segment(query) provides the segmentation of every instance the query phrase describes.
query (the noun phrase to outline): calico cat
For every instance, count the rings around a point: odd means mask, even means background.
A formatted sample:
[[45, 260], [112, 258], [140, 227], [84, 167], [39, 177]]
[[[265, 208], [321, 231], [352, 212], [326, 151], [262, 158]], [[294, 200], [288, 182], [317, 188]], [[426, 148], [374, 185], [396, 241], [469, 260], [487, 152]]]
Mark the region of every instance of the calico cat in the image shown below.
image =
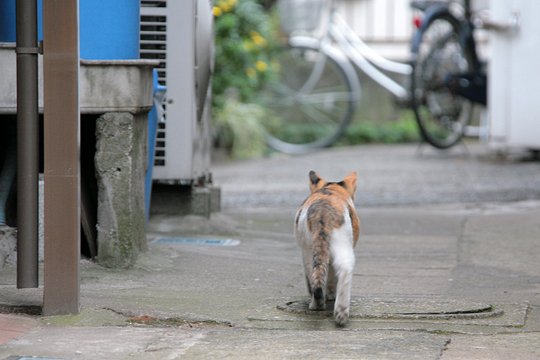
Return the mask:
[[340, 182], [328, 182], [324, 180], [314, 171], [309, 171], [309, 185], [311, 193], [298, 209], [295, 219], [295, 236], [302, 250], [304, 266], [308, 290], [311, 296], [310, 310], [324, 310], [326, 306], [326, 301], [335, 299], [334, 312], [334, 318], [337, 325], [342, 326], [346, 324], [349, 318], [350, 298], [352, 278], [355, 262], [354, 247], [357, 242], [359, 234], [359, 219], [354, 208], [354, 195], [356, 190], [357, 176], [355, 172], [348, 175]]

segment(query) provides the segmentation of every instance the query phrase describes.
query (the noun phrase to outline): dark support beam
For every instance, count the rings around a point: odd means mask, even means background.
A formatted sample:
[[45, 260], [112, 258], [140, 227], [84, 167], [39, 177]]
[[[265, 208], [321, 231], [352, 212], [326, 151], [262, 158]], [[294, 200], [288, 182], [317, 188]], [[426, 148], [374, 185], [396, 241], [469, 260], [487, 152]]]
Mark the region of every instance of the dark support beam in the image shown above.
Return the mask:
[[79, 313], [80, 291], [79, 260], [80, 256], [80, 167], [79, 158], [80, 146], [79, 77], [79, 45], [78, 0], [48, 0], [43, 2], [44, 52], [43, 66], [44, 70], [44, 147], [45, 167], [44, 171], [45, 191], [44, 202], [45, 208], [44, 227], [45, 245], [44, 290], [43, 311], [45, 315]]
[[33, 288], [38, 287], [38, 226], [39, 222], [38, 207], [39, 139], [38, 86], [38, 58], [37, 35], [37, 0], [17, 0], [16, 7], [17, 97], [17, 226], [18, 230], [17, 253], [17, 288]]

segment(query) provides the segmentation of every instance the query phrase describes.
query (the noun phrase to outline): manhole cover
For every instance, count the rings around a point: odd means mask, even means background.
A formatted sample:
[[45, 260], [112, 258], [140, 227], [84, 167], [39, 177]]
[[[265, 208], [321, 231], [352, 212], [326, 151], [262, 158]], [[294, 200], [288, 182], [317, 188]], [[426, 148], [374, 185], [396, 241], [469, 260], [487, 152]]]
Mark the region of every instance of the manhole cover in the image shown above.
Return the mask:
[[[439, 319], [443, 320], [454, 319], [475, 319], [488, 318], [502, 315], [503, 311], [489, 304], [469, 302], [457, 300], [429, 300], [409, 299], [387, 300], [365, 299], [355, 299], [351, 300], [350, 318], [400, 319]], [[289, 301], [278, 305], [277, 309], [291, 313], [332, 317], [333, 307], [333, 302], [327, 302], [327, 310], [323, 311], [317, 311], [309, 310], [308, 305], [308, 299]]]
[[206, 238], [198, 237], [159, 237], [152, 242], [158, 244], [184, 245], [207, 246], [236, 246], [240, 244], [240, 241], [235, 239]]

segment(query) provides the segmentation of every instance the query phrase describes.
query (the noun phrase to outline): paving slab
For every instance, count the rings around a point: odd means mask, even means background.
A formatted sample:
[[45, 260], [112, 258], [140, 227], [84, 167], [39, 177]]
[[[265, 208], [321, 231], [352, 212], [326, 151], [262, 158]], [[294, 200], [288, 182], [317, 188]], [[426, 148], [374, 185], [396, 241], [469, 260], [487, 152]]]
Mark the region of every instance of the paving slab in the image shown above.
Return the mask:
[[0, 346], [14, 339], [21, 337], [35, 327], [39, 326], [39, 322], [35, 319], [28, 316], [21, 315], [5, 314], [0, 314]]
[[175, 328], [149, 328], [127, 327], [64, 327], [47, 326], [49, 327], [34, 330], [20, 338], [0, 347], [0, 358], [4, 359], [13, 356], [20, 356], [58, 359], [176, 359], [181, 357], [189, 347], [205, 336], [203, 331], [184, 330]]
[[280, 331], [236, 330], [234, 331], [218, 331], [210, 332], [204, 342], [195, 345], [186, 352], [185, 359], [314, 359], [318, 358], [331, 359], [407, 359], [439, 359], [445, 346], [449, 342], [449, 338], [445, 336], [415, 333], [398, 333], [359, 331], [344, 331], [340, 332], [314, 331], [310, 332], [300, 331]]
[[506, 334], [486, 336], [453, 336], [451, 341], [447, 346], [440, 360], [466, 360], [470, 359], [483, 360], [505, 360], [509, 359], [530, 360], [535, 360], [540, 359], [540, 333], [522, 333], [518, 334]]

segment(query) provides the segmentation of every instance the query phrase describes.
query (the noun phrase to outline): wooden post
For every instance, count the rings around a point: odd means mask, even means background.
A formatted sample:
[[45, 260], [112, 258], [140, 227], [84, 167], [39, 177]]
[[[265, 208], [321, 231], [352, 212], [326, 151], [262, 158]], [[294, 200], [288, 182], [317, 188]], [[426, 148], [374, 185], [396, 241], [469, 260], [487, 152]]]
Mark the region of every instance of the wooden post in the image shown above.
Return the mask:
[[79, 159], [80, 137], [79, 132], [80, 122], [79, 99], [79, 51], [78, 0], [48, 0], [43, 2], [44, 58], [43, 62], [44, 74], [44, 183], [45, 187], [44, 202], [44, 233], [45, 241], [44, 290], [43, 311], [45, 315], [79, 313], [80, 291], [79, 259], [80, 255], [80, 166]]

